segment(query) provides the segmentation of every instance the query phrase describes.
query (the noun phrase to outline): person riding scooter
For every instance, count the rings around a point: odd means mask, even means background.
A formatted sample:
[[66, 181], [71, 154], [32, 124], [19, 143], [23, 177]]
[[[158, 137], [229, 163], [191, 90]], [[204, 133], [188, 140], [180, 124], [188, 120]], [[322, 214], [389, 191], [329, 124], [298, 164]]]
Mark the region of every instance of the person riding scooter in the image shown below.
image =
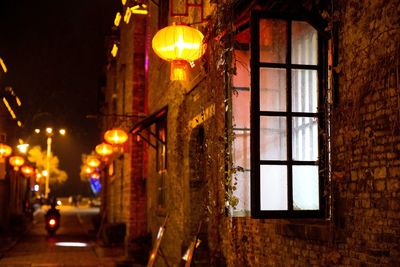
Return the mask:
[[47, 231], [48, 231], [50, 235], [53, 235], [59, 227], [60, 223], [60, 213], [58, 209], [56, 208], [57, 202], [55, 198], [51, 201], [51, 208], [46, 212], [45, 217], [45, 221], [46, 225], [45, 227]]

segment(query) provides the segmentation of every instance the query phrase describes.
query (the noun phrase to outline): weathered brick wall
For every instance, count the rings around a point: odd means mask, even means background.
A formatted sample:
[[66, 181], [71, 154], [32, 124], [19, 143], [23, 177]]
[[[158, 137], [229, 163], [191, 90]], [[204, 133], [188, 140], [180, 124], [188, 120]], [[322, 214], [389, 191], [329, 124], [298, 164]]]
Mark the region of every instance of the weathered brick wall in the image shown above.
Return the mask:
[[332, 185], [328, 188], [333, 200], [331, 220], [256, 220], [249, 218], [225, 218], [221, 232], [224, 239], [223, 250], [229, 266], [400, 266], [400, 246], [399, 242], [400, 226], [400, 153], [400, 123], [399, 112], [400, 108], [399, 69], [399, 23], [400, 3], [395, 1], [371, 0], [371, 1], [347, 1], [333, 2], [336, 10], [335, 19], [339, 26], [338, 39], [340, 48], [334, 52], [341, 56], [335, 70], [338, 74], [338, 93], [332, 115]]
[[339, 48], [339, 97], [332, 121], [333, 131], [332, 139], [333, 151], [332, 155], [334, 191], [336, 230], [346, 238], [338, 246], [345, 262], [353, 265], [362, 263], [398, 265], [400, 260], [400, 249], [398, 240], [400, 211], [399, 200], [400, 129], [399, 122], [399, 82], [398, 77], [400, 48], [399, 43], [400, 38], [399, 21], [400, 3], [396, 1], [388, 1], [374, 0], [361, 3], [357, 1], [342, 1], [339, 6], [340, 15]]
[[[105, 113], [109, 115], [109, 119], [105, 120], [104, 131], [114, 127], [118, 127], [128, 131], [142, 118], [145, 110], [146, 89], [145, 68], [146, 16], [132, 15], [129, 23], [121, 22], [115, 36], [119, 49], [116, 57], [108, 67], [107, 80], [107, 86], [105, 94]], [[132, 240], [147, 233], [145, 178], [145, 173], [143, 169], [144, 157], [143, 142], [138, 142], [128, 133], [129, 137], [128, 143], [119, 149], [120, 152], [113, 156], [114, 164], [114, 174], [109, 178], [105, 191], [107, 222], [112, 223], [126, 223], [125, 243], [127, 256], [135, 252], [136, 246], [132, 247]]]

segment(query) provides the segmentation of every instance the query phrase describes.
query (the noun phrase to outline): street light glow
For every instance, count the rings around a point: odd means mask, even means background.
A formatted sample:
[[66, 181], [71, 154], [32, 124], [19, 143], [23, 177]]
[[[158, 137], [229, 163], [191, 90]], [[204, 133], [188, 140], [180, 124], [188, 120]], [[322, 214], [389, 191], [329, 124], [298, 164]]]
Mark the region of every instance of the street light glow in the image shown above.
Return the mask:
[[35, 131], [35, 133], [39, 134], [40, 133], [40, 129], [36, 128], [38, 129], [33, 130]]
[[18, 151], [24, 154], [26, 154], [29, 146], [29, 144], [24, 143], [20, 143], [22, 144], [17, 145], [17, 149], [20, 150]]
[[51, 127], [47, 127], [46, 130], [47, 135], [48, 134], [52, 134], [53, 130]]
[[67, 247], [87, 247], [88, 245], [87, 243], [77, 242], [59, 242], [55, 243], [56, 246]]
[[59, 132], [61, 135], [65, 135], [66, 134], [66, 130], [64, 129], [60, 129]]

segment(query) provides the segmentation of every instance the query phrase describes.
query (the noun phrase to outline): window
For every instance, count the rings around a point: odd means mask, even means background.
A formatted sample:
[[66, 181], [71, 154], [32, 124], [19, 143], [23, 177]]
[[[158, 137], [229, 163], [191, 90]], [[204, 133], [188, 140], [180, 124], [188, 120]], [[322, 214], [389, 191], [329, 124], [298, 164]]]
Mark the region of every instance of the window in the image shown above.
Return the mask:
[[162, 116], [155, 122], [157, 140], [156, 145], [156, 156], [157, 160], [156, 163], [157, 167], [157, 171], [160, 172], [165, 171], [167, 168], [167, 164], [166, 155], [167, 157], [166, 148], [167, 120], [167, 116]]
[[152, 114], [145, 118], [141, 121], [136, 124], [130, 131], [133, 135], [137, 135], [149, 145], [153, 149], [155, 149], [155, 167], [158, 175], [155, 182], [157, 189], [156, 197], [158, 208], [165, 208], [165, 179], [167, 168], [167, 121], [168, 107], [165, 107], [160, 110]]
[[324, 130], [322, 94], [326, 88], [326, 77], [325, 40], [311, 24], [300, 18], [276, 16], [263, 11], [253, 12], [251, 22], [239, 27], [235, 36], [234, 62], [237, 74], [233, 77], [232, 110], [232, 126], [235, 137], [232, 146], [233, 166], [240, 169], [235, 175], [237, 190], [233, 193], [240, 201], [233, 213], [234, 216], [242, 216], [251, 213], [253, 217], [263, 218], [318, 217], [324, 216], [324, 200], [322, 194], [325, 169], [324, 165], [325, 147], [323, 137]]
[[238, 170], [234, 175], [234, 181], [237, 185], [233, 195], [238, 198], [239, 202], [232, 211], [232, 216], [248, 216], [250, 213], [250, 132], [250, 58], [250, 30], [248, 26], [243, 29], [240, 29], [235, 36], [234, 59], [233, 63], [236, 68], [236, 75], [233, 76], [233, 92], [231, 97], [232, 115], [232, 125], [234, 137], [232, 147], [233, 167]]
[[273, 17], [257, 12], [252, 15], [251, 26], [251, 103], [251, 189], [251, 211], [253, 216], [264, 218], [309, 217], [323, 217], [323, 201], [322, 190], [324, 169], [320, 160], [324, 153], [324, 144], [322, 138], [322, 91], [325, 79], [323, 50], [325, 46], [323, 38], [313, 26], [307, 22], [290, 18]]

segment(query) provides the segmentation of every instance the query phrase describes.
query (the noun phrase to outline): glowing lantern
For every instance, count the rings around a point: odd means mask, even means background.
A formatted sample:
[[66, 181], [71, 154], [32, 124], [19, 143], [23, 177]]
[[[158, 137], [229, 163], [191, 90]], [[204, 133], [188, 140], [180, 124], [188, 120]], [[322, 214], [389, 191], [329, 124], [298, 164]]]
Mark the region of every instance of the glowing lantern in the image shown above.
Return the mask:
[[89, 166], [85, 166], [84, 165], [83, 170], [86, 174], [90, 174], [93, 173], [94, 169]]
[[14, 170], [19, 170], [19, 166], [20, 168], [25, 162], [24, 158], [19, 156], [12, 156], [12, 158], [11, 156], [9, 160], [10, 166], [11, 164], [14, 168]]
[[120, 129], [116, 128], [109, 130], [104, 134], [104, 139], [109, 143], [113, 145], [120, 145], [124, 143], [128, 140], [128, 136], [126, 132]]
[[104, 143], [98, 144], [95, 148], [96, 153], [103, 157], [111, 155], [113, 153], [113, 149], [111, 145]]
[[25, 166], [22, 167], [21, 170], [24, 175], [28, 177], [29, 176], [33, 175], [34, 173], [35, 172], [33, 167], [25, 165]]
[[11, 155], [12, 151], [12, 148], [9, 146], [5, 144], [0, 143], [0, 158], [5, 158]]
[[91, 167], [96, 168], [100, 165], [101, 161], [100, 163], [100, 160], [95, 157], [88, 157], [86, 161], [86, 164]]
[[199, 59], [204, 54], [206, 46], [203, 42], [204, 35], [196, 29], [185, 25], [179, 25], [173, 24], [162, 29], [156, 33], [152, 41], [152, 46], [155, 53], [161, 58], [168, 61], [171, 61], [171, 80], [187, 80], [187, 63]]
[[90, 177], [94, 179], [99, 179], [100, 178], [100, 174], [96, 172], [92, 173]]

